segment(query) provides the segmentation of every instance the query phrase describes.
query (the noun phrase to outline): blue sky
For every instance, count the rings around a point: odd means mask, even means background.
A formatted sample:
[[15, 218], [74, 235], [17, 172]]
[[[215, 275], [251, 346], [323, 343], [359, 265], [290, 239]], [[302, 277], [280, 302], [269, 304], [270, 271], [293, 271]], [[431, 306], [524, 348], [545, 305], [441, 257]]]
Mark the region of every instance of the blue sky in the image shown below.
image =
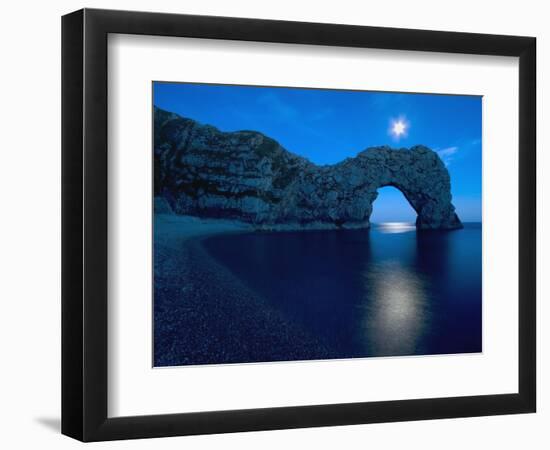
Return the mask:
[[[317, 164], [334, 164], [371, 146], [388, 145], [398, 148], [423, 144], [437, 151], [446, 164], [451, 176], [453, 202], [461, 219], [466, 222], [481, 220], [481, 164], [482, 98], [477, 96], [437, 95], [335, 90], [216, 85], [154, 82], [154, 104], [159, 107], [216, 127], [223, 131], [257, 130], [275, 139], [288, 150], [305, 157]], [[390, 186], [379, 190], [379, 196], [374, 205], [372, 222], [403, 221], [415, 221], [415, 213], [400, 192]], [[403, 123], [405, 132], [397, 136], [392, 132], [395, 122]]]

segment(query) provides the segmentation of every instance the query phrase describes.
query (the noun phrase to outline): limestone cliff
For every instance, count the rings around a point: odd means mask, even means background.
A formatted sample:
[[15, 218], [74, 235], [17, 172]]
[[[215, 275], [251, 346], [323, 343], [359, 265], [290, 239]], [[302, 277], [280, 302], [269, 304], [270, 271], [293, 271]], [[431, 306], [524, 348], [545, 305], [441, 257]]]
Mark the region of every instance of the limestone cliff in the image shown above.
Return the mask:
[[449, 173], [437, 154], [423, 145], [407, 149], [392, 149], [386, 146], [366, 149], [353, 158], [349, 158], [335, 165], [319, 166], [284, 149], [275, 140], [255, 131], [222, 132], [213, 127], [155, 108], [154, 115], [154, 186], [157, 203], [165, 208], [167, 203], [175, 213], [209, 217], [229, 218], [249, 222], [261, 229], [296, 229], [369, 228], [369, 219], [378, 188], [390, 185], [400, 190], [417, 213], [417, 227], [421, 229], [451, 229], [463, 227], [452, 204]]

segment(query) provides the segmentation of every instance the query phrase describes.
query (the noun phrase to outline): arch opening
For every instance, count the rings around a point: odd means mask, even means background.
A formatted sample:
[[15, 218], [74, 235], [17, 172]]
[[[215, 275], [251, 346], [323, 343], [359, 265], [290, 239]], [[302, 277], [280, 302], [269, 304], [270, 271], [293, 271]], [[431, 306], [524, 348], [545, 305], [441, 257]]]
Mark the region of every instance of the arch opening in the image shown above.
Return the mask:
[[377, 197], [372, 206], [372, 211], [369, 220], [371, 224], [392, 223], [415, 223], [417, 219], [417, 213], [402, 191], [398, 188], [392, 185], [386, 185], [377, 189]]

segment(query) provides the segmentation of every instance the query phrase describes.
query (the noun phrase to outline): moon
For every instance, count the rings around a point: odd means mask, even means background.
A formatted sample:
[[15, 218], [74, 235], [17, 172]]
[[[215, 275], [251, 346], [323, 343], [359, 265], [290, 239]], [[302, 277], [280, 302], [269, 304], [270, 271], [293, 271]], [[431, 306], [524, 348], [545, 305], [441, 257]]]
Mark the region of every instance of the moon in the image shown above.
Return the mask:
[[393, 135], [397, 138], [401, 137], [406, 131], [406, 123], [402, 120], [398, 120], [393, 123], [391, 131]]

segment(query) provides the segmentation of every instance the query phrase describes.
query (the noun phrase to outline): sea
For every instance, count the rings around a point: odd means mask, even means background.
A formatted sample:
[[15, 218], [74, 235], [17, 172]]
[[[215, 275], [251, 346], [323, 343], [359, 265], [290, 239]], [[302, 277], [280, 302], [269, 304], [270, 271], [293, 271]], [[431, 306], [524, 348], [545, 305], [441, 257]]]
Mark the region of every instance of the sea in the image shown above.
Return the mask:
[[417, 231], [413, 223], [374, 223], [369, 230], [308, 231], [292, 232], [258, 232], [216, 235], [203, 240], [201, 244], [211, 257], [226, 268], [245, 285], [260, 296], [289, 322], [294, 323], [327, 347], [334, 358], [352, 358], [475, 353], [482, 351], [482, 223], [465, 223], [463, 229], [450, 231]]

